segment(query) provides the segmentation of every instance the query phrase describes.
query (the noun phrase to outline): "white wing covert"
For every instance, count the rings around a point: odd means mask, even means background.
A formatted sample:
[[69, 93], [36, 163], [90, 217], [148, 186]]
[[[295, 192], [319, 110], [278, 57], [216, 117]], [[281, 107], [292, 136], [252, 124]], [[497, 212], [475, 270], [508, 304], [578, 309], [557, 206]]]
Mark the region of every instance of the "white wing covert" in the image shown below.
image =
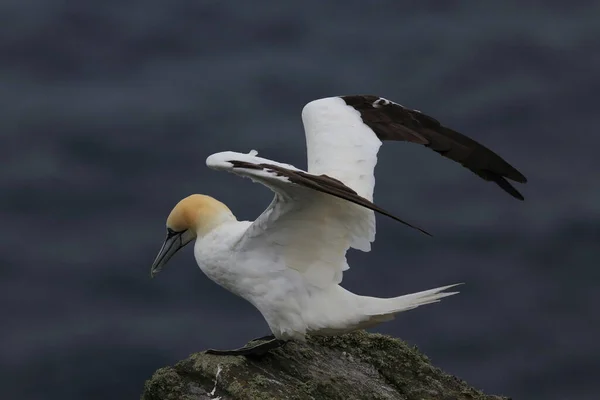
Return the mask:
[[373, 192], [375, 184], [374, 171], [377, 161], [377, 154], [382, 142], [362, 120], [359, 112], [347, 105], [341, 97], [332, 97], [312, 101], [305, 106], [302, 111], [302, 119], [306, 136], [308, 172], [316, 175], [325, 174], [341, 181], [354, 190], [361, 196], [371, 201], [373, 200]]
[[[316, 175], [325, 174], [341, 181], [366, 199], [372, 201], [375, 182], [374, 171], [377, 161], [377, 153], [382, 143], [369, 127], [363, 123], [359, 112], [347, 105], [341, 97], [331, 97], [312, 101], [305, 106], [302, 111], [302, 119], [306, 135], [308, 172]], [[356, 206], [352, 206], [355, 210], [355, 223], [357, 227], [351, 240], [350, 246], [363, 251], [369, 251], [371, 242], [375, 240], [376, 223], [373, 211]]]

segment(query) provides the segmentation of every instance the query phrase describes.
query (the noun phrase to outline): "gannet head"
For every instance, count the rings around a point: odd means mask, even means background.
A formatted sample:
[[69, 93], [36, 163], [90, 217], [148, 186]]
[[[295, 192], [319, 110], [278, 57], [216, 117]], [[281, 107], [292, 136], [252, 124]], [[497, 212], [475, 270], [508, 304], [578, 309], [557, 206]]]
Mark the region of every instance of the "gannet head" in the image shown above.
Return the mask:
[[173, 255], [187, 244], [197, 237], [202, 237], [218, 226], [227, 221], [236, 220], [229, 208], [219, 201], [209, 196], [197, 194], [193, 194], [183, 199], [173, 208], [166, 221], [167, 234], [166, 238], [151, 268], [151, 277], [159, 273]]

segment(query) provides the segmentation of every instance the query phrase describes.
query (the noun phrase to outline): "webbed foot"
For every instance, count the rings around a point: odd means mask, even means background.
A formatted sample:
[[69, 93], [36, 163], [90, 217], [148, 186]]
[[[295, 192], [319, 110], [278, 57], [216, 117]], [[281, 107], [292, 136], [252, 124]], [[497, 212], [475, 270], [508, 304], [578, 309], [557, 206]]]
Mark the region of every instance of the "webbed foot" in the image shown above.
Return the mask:
[[208, 354], [218, 355], [251, 356], [262, 356], [266, 354], [271, 350], [281, 347], [288, 342], [274, 338], [265, 342], [254, 345], [247, 345], [243, 347], [237, 349], [229, 350], [223, 350], [209, 349], [205, 351]]
[[271, 340], [275, 339], [275, 336], [272, 334], [268, 335], [267, 335], [257, 338], [250, 340], [252, 341], [260, 341]]

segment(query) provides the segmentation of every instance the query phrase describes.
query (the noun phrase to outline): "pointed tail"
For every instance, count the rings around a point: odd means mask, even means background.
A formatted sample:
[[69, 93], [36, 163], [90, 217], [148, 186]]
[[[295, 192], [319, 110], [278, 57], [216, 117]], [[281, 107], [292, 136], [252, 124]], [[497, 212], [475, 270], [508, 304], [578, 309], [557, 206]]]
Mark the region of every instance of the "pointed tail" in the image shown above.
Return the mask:
[[423, 305], [439, 302], [443, 298], [459, 293], [458, 291], [448, 292], [444, 291], [462, 284], [460, 283], [419, 292], [392, 298], [385, 299], [369, 297], [363, 297], [366, 302], [366, 306], [364, 310], [366, 315], [370, 316], [369, 320], [376, 323], [392, 319], [394, 314], [413, 309]]

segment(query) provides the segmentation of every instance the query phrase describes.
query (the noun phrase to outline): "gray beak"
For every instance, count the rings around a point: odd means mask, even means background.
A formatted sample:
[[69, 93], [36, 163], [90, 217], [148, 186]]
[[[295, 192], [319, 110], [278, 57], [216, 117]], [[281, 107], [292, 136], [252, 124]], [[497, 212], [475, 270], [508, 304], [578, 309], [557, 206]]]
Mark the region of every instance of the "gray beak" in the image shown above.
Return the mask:
[[162, 246], [157, 256], [152, 265], [151, 270], [151, 277], [153, 278], [156, 274], [162, 270], [165, 265], [175, 253], [186, 245], [189, 241], [184, 240], [184, 232], [177, 232], [169, 231], [167, 237]]

